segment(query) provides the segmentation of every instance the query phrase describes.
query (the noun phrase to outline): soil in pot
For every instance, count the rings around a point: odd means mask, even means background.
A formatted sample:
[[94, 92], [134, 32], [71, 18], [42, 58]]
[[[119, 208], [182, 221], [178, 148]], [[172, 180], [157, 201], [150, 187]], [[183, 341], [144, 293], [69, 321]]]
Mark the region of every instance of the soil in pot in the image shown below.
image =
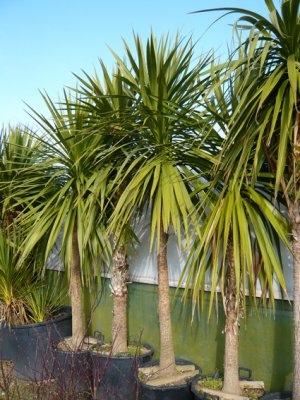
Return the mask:
[[136, 400], [138, 395], [137, 376], [138, 367], [151, 360], [154, 350], [150, 345], [146, 344], [139, 345], [135, 344], [129, 344], [129, 353], [120, 353], [113, 356], [111, 351], [112, 349], [111, 344], [100, 344], [91, 347], [91, 353], [93, 370], [94, 392], [94, 399], [125, 400]]
[[11, 358], [14, 364], [15, 372], [17, 379], [29, 380], [34, 381], [39, 381], [51, 378], [53, 369], [53, 345], [57, 343], [66, 336], [71, 335], [72, 325], [71, 307], [64, 307], [59, 310], [58, 316], [42, 323], [27, 324], [21, 325], [11, 325], [8, 329], [7, 334], [9, 350]]
[[93, 389], [92, 382], [92, 372], [90, 352], [87, 348], [72, 351], [68, 345], [68, 337], [64, 340], [56, 345], [53, 351], [54, 357], [53, 376], [56, 380], [62, 398], [66, 399], [91, 398], [91, 394]]
[[[194, 378], [192, 384], [192, 391], [196, 400], [216, 400], [216, 398], [220, 398], [228, 399], [232, 397], [232, 395], [221, 392], [223, 385], [223, 376], [213, 375], [199, 375]], [[258, 381], [244, 380], [240, 380], [241, 393], [240, 398], [249, 398], [253, 399], [262, 398], [265, 392], [263, 382]], [[237, 398], [240, 396], [236, 396]]]
[[193, 400], [193, 395], [191, 391], [191, 384], [193, 377], [201, 372], [201, 369], [193, 363], [185, 360], [177, 359], [176, 363], [178, 374], [173, 377], [164, 378], [159, 376], [159, 360], [152, 361], [139, 368], [139, 380], [141, 396], [141, 400]]

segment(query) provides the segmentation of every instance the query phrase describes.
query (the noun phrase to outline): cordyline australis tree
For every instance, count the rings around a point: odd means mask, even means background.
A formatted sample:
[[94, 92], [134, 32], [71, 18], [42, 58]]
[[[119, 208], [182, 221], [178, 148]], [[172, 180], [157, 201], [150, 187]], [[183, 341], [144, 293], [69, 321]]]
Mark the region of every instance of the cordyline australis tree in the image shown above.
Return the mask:
[[244, 28], [246, 23], [251, 30], [246, 39], [249, 49], [247, 63], [249, 74], [256, 70], [260, 71], [249, 87], [244, 87], [240, 94], [240, 103], [231, 120], [230, 125], [233, 129], [234, 134], [228, 136], [224, 149], [224, 169], [229, 173], [233, 168], [242, 170], [244, 164], [249, 158], [249, 153], [254, 154], [252, 166], [252, 185], [254, 185], [261, 169], [267, 166], [270, 173], [275, 175], [274, 193], [280, 201], [284, 202], [287, 208], [291, 233], [291, 243], [294, 259], [294, 370], [293, 399], [300, 399], [300, 199], [300, 177], [299, 173], [300, 161], [300, 132], [299, 128], [300, 80], [299, 64], [300, 60], [300, 0], [283, 0], [278, 10], [272, 0], [265, 0], [269, 13], [269, 19], [249, 10], [233, 8], [224, 8], [218, 10], [243, 14], [236, 23]]
[[[75, 349], [79, 347], [86, 333], [86, 329], [82, 299], [82, 282], [87, 282], [99, 268], [100, 257], [105, 258], [109, 253], [109, 249], [104, 237], [102, 226], [98, 223], [101, 210], [101, 200], [106, 192], [106, 179], [110, 169], [110, 165], [107, 161], [106, 168], [102, 168], [102, 174], [98, 174], [99, 166], [106, 154], [100, 152], [102, 135], [88, 135], [88, 130], [90, 115], [75, 105], [80, 99], [70, 99], [66, 93], [59, 108], [46, 95], [42, 95], [51, 115], [51, 120], [33, 111], [36, 121], [42, 129], [43, 136], [39, 135], [38, 140], [42, 143], [44, 158], [35, 166], [27, 170], [28, 177], [31, 173], [37, 175], [34, 181], [28, 181], [33, 189], [40, 189], [41, 193], [34, 192], [33, 197], [28, 197], [28, 189], [26, 183], [14, 186], [14, 194], [17, 198], [29, 200], [29, 206], [22, 215], [22, 223], [27, 225], [27, 233], [23, 251], [23, 258], [28, 254], [38, 241], [46, 240], [45, 259], [46, 260], [60, 233], [62, 233], [61, 253], [68, 271], [70, 282], [70, 291], [72, 310], [72, 340], [71, 347]], [[41, 181], [44, 185], [41, 190]]]
[[[203, 224], [199, 235], [195, 240], [182, 276], [187, 276], [185, 297], [192, 286], [194, 308], [201, 300], [203, 306], [205, 281], [208, 272], [211, 277], [211, 291], [209, 311], [210, 317], [214, 298], [219, 287], [222, 297], [225, 316], [225, 343], [223, 392], [240, 394], [238, 352], [240, 317], [244, 314], [246, 289], [248, 286], [250, 295], [255, 296], [255, 286], [259, 277], [263, 283], [263, 295], [268, 294], [274, 301], [273, 281], [274, 275], [285, 290], [285, 283], [273, 240], [276, 235], [288, 244], [286, 237], [286, 222], [269, 200], [269, 189], [262, 184], [251, 187], [249, 183], [251, 172], [245, 163], [243, 173], [240, 178], [233, 169], [226, 178], [228, 172], [222, 169], [224, 153], [212, 154], [214, 162], [202, 177], [206, 185], [194, 181], [195, 191], [198, 195], [200, 208], [204, 208], [205, 213], [200, 214]], [[211, 72], [211, 86], [205, 106], [212, 118], [212, 125], [226, 136], [235, 134], [229, 124], [231, 118], [239, 104], [239, 93], [242, 85], [246, 85], [245, 78], [250, 83], [254, 75], [248, 75], [246, 65], [241, 65], [228, 75], [227, 70], [223, 71], [212, 63]], [[245, 49], [240, 46], [239, 53], [240, 57], [244, 56]], [[197, 162], [190, 166], [198, 170]], [[210, 137], [206, 137], [207, 149]], [[233, 65], [230, 61], [229, 68]]]
[[140, 37], [135, 35], [136, 57], [125, 42], [125, 47], [128, 60], [128, 66], [116, 55], [119, 67], [124, 81], [136, 95], [137, 128], [139, 132], [134, 145], [139, 148], [138, 168], [128, 182], [126, 173], [122, 180], [128, 183], [121, 195], [111, 219], [111, 231], [128, 221], [138, 209], [141, 213], [146, 210], [150, 215], [150, 240], [152, 249], [155, 238], [157, 243], [157, 258], [159, 303], [158, 307], [160, 334], [160, 374], [167, 377], [176, 374], [175, 358], [171, 322], [167, 252], [169, 232], [172, 226], [180, 244], [183, 232], [189, 239], [189, 227], [193, 206], [190, 196], [191, 188], [184, 172], [184, 167], [192, 141], [196, 140], [195, 131], [206, 126], [199, 118], [199, 114], [195, 109], [195, 101], [200, 94], [198, 80], [201, 71], [207, 66], [206, 61], [192, 68], [193, 47], [190, 42], [182, 43], [177, 37], [173, 44], [168, 38], [162, 38], [158, 44], [152, 33], [144, 49]]
[[[120, 187], [118, 182], [121, 178], [122, 172], [131, 158], [135, 156], [133, 151], [134, 135], [133, 123], [134, 111], [132, 100], [133, 95], [121, 79], [119, 70], [111, 78], [102, 62], [101, 63], [103, 78], [103, 88], [97, 75], [92, 76], [85, 73], [85, 78], [77, 77], [81, 85], [79, 91], [87, 101], [82, 101], [82, 107], [92, 115], [90, 133], [97, 135], [99, 123], [104, 115], [107, 120], [106, 129], [109, 134], [105, 143], [108, 152], [113, 147], [113, 156], [114, 162], [108, 182], [109, 189], [103, 207], [104, 211], [101, 216], [102, 223], [106, 223], [110, 216], [126, 185], [125, 180]], [[127, 306], [128, 280], [127, 246], [133, 241], [134, 235], [129, 225], [125, 225], [122, 232], [115, 231], [111, 234], [114, 245], [112, 260], [111, 279], [110, 286], [113, 298], [112, 344], [112, 354], [128, 352]]]
[[[0, 206], [1, 212], [0, 235], [0, 306], [0, 318], [9, 324], [16, 323], [26, 323], [30, 322], [25, 300], [32, 290], [38, 286], [39, 280], [39, 272], [35, 267], [39, 264], [40, 248], [36, 247], [20, 266], [19, 264], [20, 246], [23, 236], [22, 227], [22, 221], [16, 223], [17, 216], [22, 213], [27, 204], [13, 197], [12, 194], [16, 185], [21, 185], [28, 177], [25, 171], [37, 163], [40, 158], [41, 144], [33, 138], [32, 132], [26, 127], [19, 126], [15, 127], [10, 126], [6, 129], [2, 129], [0, 135]], [[34, 195], [33, 191], [29, 190], [27, 194]]]

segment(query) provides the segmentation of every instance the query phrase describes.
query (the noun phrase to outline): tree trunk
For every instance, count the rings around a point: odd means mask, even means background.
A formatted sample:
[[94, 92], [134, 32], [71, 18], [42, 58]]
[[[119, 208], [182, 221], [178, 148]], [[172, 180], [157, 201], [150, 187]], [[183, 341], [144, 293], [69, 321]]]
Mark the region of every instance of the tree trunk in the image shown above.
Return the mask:
[[112, 332], [113, 344], [112, 353], [115, 354], [121, 352], [128, 352], [127, 333], [127, 292], [128, 270], [127, 257], [125, 249], [123, 245], [121, 245], [114, 256], [114, 264], [111, 279], [111, 290], [113, 297], [113, 311]]
[[223, 390], [224, 392], [238, 395], [240, 394], [239, 375], [238, 370], [238, 357], [239, 335], [239, 311], [240, 305], [236, 297], [237, 290], [236, 285], [236, 280], [234, 259], [232, 237], [229, 238], [227, 253], [228, 262], [227, 279], [227, 283], [225, 291], [224, 307], [226, 319], [225, 328], [225, 343], [224, 366], [224, 377]]
[[78, 349], [82, 343], [85, 333], [84, 312], [83, 308], [82, 295], [81, 272], [80, 257], [79, 253], [77, 233], [77, 228], [75, 224], [73, 231], [72, 240], [72, 255], [70, 275], [70, 292], [72, 311], [72, 349]]
[[292, 214], [290, 217], [292, 232], [292, 241], [293, 261], [294, 283], [294, 300], [293, 304], [294, 322], [294, 366], [293, 389], [293, 399], [300, 400], [300, 215], [299, 208], [297, 202], [293, 207]]
[[170, 376], [176, 373], [176, 369], [174, 349], [172, 334], [170, 307], [169, 280], [168, 274], [167, 251], [168, 234], [164, 232], [162, 221], [161, 220], [159, 249], [157, 258], [158, 276], [158, 299], [159, 303], [158, 305], [160, 332], [160, 365], [161, 375], [166, 376]]

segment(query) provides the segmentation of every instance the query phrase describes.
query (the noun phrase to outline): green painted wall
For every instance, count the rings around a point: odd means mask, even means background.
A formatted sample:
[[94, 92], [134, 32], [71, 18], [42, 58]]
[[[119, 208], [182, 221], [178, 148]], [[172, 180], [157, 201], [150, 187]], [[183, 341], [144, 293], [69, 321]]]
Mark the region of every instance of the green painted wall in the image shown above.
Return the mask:
[[[277, 390], [290, 389], [292, 380], [292, 310], [288, 302], [276, 301], [275, 313], [270, 309], [265, 310], [260, 307], [258, 311], [248, 304], [246, 319], [242, 321], [240, 335], [240, 365], [253, 369], [253, 378], [264, 381], [267, 390]], [[224, 337], [222, 333], [224, 322], [221, 305], [217, 306], [219, 317], [214, 312], [209, 322], [205, 313], [191, 323], [191, 302], [187, 301], [184, 306], [181, 301], [181, 290], [175, 298], [175, 289], [170, 289], [172, 298], [172, 317], [176, 356], [190, 360], [198, 364], [202, 369], [204, 373], [210, 373], [222, 370], [224, 346]], [[156, 349], [154, 357], [159, 357], [158, 351], [159, 347], [159, 333], [157, 309], [157, 286], [153, 285], [131, 283], [129, 287], [129, 300], [128, 311], [129, 333], [130, 340], [138, 340], [142, 336], [142, 341], [151, 344]], [[101, 291], [97, 306], [94, 300], [90, 300], [93, 310], [90, 330], [92, 334], [95, 330], [101, 330], [107, 339], [111, 339], [112, 301], [107, 281]]]

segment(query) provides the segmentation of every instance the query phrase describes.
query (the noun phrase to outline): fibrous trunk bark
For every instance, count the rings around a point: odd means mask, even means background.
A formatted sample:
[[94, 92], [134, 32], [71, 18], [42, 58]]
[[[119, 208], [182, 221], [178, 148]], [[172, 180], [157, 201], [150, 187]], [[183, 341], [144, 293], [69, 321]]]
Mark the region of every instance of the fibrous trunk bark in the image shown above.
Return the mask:
[[127, 325], [127, 296], [128, 268], [126, 251], [123, 245], [121, 245], [116, 252], [114, 256], [114, 263], [111, 278], [111, 290], [113, 297], [113, 310], [112, 333], [113, 342], [112, 353], [115, 354], [121, 352], [128, 352]]
[[158, 309], [159, 315], [160, 337], [160, 367], [161, 375], [166, 376], [170, 376], [176, 374], [176, 369], [174, 349], [172, 333], [170, 306], [169, 279], [168, 274], [167, 251], [168, 234], [164, 230], [163, 225], [161, 220], [159, 249], [157, 258], [158, 276], [158, 302], [159, 300]]
[[76, 224], [73, 229], [72, 240], [72, 256], [70, 274], [70, 292], [72, 311], [72, 345], [73, 349], [78, 349], [82, 343], [84, 338], [85, 333], [84, 313], [82, 297], [81, 271], [80, 258], [78, 244], [77, 229]]
[[239, 313], [240, 303], [237, 297], [236, 277], [235, 270], [233, 247], [232, 239], [231, 237], [228, 243], [227, 254], [228, 263], [226, 288], [225, 291], [224, 305], [226, 321], [225, 326], [225, 343], [224, 366], [224, 376], [223, 391], [227, 393], [239, 395], [240, 391], [238, 365], [239, 328]]
[[294, 321], [294, 366], [293, 389], [293, 399], [300, 400], [300, 213], [299, 206], [296, 201], [293, 207], [290, 217], [292, 232], [292, 242], [291, 242], [293, 254], [294, 291], [294, 301], [293, 305]]

